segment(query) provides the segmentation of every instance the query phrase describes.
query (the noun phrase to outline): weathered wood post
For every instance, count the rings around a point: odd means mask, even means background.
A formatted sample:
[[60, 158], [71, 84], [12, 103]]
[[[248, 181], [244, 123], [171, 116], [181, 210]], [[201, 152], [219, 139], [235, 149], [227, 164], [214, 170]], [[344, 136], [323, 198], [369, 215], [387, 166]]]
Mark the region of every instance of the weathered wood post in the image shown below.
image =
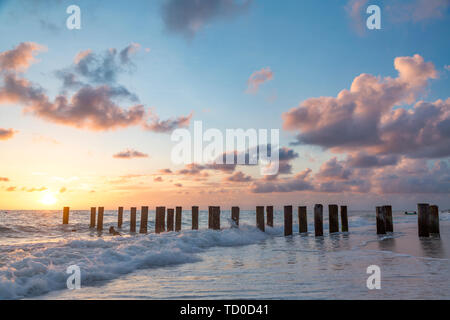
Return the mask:
[[341, 228], [342, 232], [347, 232], [349, 231], [348, 226], [348, 219], [347, 210], [347, 206], [342, 206], [340, 207], [341, 213]]
[[429, 233], [431, 234], [438, 235], [440, 234], [439, 217], [439, 210], [438, 206], [434, 205], [433, 205], [431, 206], [430, 207], [429, 226]]
[[123, 207], [119, 207], [118, 210], [118, 228], [122, 228], [123, 220], [123, 209], [124, 209]]
[[209, 229], [213, 229], [213, 212], [214, 208], [213, 206], [209, 206], [208, 209], [208, 227]]
[[393, 225], [392, 206], [388, 205], [384, 205], [382, 209], [384, 212], [386, 223], [386, 232], [394, 232]]
[[293, 207], [291, 206], [284, 206], [284, 234], [285, 236], [289, 236], [292, 235], [292, 225], [293, 215], [292, 217]]
[[69, 224], [69, 216], [70, 208], [68, 207], [64, 207], [63, 210], [63, 224], [65, 225]]
[[175, 231], [174, 230], [174, 209], [167, 209], [167, 232]]
[[130, 211], [130, 231], [131, 233], [135, 233], [136, 231], [136, 215], [137, 209], [136, 207], [132, 207]]
[[267, 226], [272, 227], [273, 227], [273, 211], [274, 207], [272, 206], [267, 206], [266, 209], [267, 219], [267, 223], [266, 221]]
[[141, 207], [141, 213], [140, 228], [140, 232], [141, 234], [145, 234], [147, 233], [148, 223], [148, 206], [145, 206]]
[[98, 210], [98, 214], [97, 227], [97, 231], [102, 231], [103, 229], [103, 223], [104, 211], [104, 207], [99, 207]]
[[377, 233], [378, 235], [382, 234], [386, 234], [386, 220], [385, 213], [382, 207], [376, 207], [376, 221]]
[[314, 208], [314, 217], [315, 235], [316, 237], [323, 236], [323, 205], [319, 204], [316, 204]]
[[257, 206], [256, 209], [256, 222], [257, 228], [264, 232], [265, 231], [265, 227], [264, 210], [264, 206]]
[[330, 234], [339, 232], [339, 223], [338, 210], [338, 206], [336, 205], [329, 205], [329, 230]]
[[430, 209], [429, 204], [418, 204], [418, 231], [419, 237], [429, 237], [429, 217]]
[[307, 223], [307, 207], [305, 206], [299, 206], [298, 209], [299, 228], [299, 233], [306, 233], [308, 232]]
[[182, 207], [176, 207], [176, 216], [175, 227], [175, 231], [177, 232], [181, 231], [182, 227]]
[[165, 207], [158, 207], [156, 208], [155, 217], [155, 233], [159, 234], [160, 233], [165, 231]]
[[238, 227], [239, 225], [240, 212], [240, 208], [238, 207], [232, 207], [231, 218], [234, 224], [234, 227]]
[[94, 228], [96, 224], [96, 207], [91, 207], [90, 220], [90, 228]]
[[220, 206], [215, 206], [214, 208], [213, 206], [212, 216], [213, 220], [212, 227], [213, 230], [220, 230]]
[[193, 206], [192, 209], [192, 230], [198, 230], [199, 228], [199, 207], [197, 206]]

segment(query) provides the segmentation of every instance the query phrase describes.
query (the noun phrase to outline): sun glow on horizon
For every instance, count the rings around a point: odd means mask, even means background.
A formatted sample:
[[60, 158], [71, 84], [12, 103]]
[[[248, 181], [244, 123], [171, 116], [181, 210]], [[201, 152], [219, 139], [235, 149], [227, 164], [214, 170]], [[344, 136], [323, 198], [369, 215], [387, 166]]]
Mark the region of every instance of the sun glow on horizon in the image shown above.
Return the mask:
[[46, 191], [40, 201], [42, 204], [47, 205], [52, 205], [56, 204], [57, 200], [53, 192], [49, 191]]

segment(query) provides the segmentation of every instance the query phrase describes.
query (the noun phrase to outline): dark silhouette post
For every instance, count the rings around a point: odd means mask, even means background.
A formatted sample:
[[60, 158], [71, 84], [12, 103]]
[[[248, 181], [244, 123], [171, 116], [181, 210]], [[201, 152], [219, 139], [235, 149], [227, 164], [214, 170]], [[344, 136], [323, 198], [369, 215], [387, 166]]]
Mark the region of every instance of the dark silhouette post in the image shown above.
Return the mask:
[[141, 207], [141, 213], [140, 228], [140, 232], [141, 234], [145, 234], [147, 233], [148, 223], [148, 209], [150, 209], [146, 206], [142, 206], [144, 207]]
[[137, 209], [136, 207], [132, 207], [130, 211], [130, 231], [131, 233], [135, 233], [136, 231], [136, 215]]
[[238, 207], [232, 207], [231, 217], [235, 227], [238, 227], [239, 225], [240, 212], [240, 208]]
[[123, 209], [124, 209], [123, 207], [119, 207], [118, 210], [118, 228], [122, 228], [123, 220]]
[[382, 207], [376, 207], [376, 220], [377, 234], [380, 235], [386, 234], [386, 220], [385, 213]]
[[349, 232], [348, 223], [347, 206], [342, 206], [340, 207], [341, 213], [341, 228], [342, 232]]
[[430, 207], [429, 226], [429, 233], [434, 235], [438, 235], [440, 234], [439, 217], [439, 210], [438, 206], [434, 205], [433, 205], [431, 206]]
[[267, 221], [267, 226], [272, 227], [273, 227], [273, 211], [274, 207], [272, 206], [268, 206], [266, 207]]
[[383, 209], [385, 217], [386, 223], [386, 232], [394, 232], [393, 225], [392, 206], [388, 205], [384, 205], [382, 211]]
[[429, 217], [430, 209], [429, 204], [418, 204], [418, 231], [419, 237], [429, 237]]
[[336, 205], [329, 205], [329, 230], [330, 234], [339, 232], [339, 225], [338, 210], [338, 206]]
[[213, 206], [213, 215], [212, 213], [213, 218], [212, 229], [215, 230], [220, 230], [220, 208], [219, 206], [215, 206], [214, 208]]
[[176, 207], [176, 216], [175, 227], [175, 231], [177, 232], [181, 231], [182, 227], [182, 207]]
[[307, 207], [305, 206], [299, 206], [298, 209], [299, 228], [299, 233], [306, 233], [308, 232], [307, 223]]
[[257, 206], [256, 209], [256, 222], [257, 228], [264, 232], [265, 231], [265, 227], [264, 210], [264, 206]]
[[319, 204], [316, 204], [314, 208], [314, 217], [315, 235], [316, 237], [323, 236], [323, 205]]
[[193, 206], [192, 209], [192, 230], [198, 230], [199, 228], [199, 223], [198, 218], [199, 220], [199, 207], [197, 206]]
[[165, 231], [165, 207], [158, 207], [156, 208], [155, 217], [155, 233], [159, 234], [160, 233]]
[[289, 236], [292, 235], [292, 225], [293, 215], [292, 217], [293, 207], [291, 206], [284, 206], [284, 234], [285, 236]]
[[174, 209], [167, 209], [167, 232], [175, 231], [174, 230]]

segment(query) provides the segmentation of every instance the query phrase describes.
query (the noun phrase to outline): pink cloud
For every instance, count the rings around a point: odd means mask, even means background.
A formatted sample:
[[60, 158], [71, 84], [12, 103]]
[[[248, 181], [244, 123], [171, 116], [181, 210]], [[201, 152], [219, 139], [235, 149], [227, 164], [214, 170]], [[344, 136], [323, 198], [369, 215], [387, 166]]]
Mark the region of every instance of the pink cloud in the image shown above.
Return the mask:
[[249, 93], [253, 94], [258, 92], [260, 86], [264, 83], [273, 79], [273, 73], [269, 67], [265, 68], [261, 68], [263, 69], [256, 71], [252, 74], [248, 80], [248, 87], [246, 91], [248, 93]]
[[120, 159], [145, 158], [148, 158], [148, 155], [144, 153], [131, 149], [127, 149], [127, 150], [120, 152], [112, 156], [115, 158]]
[[12, 129], [6, 129], [0, 128], [0, 140], [7, 140], [13, 138], [13, 136], [18, 132]]
[[36, 43], [30, 42], [21, 43], [13, 49], [8, 51], [0, 52], [0, 72], [5, 71], [14, 71], [12, 72], [21, 71], [25, 71], [30, 65], [36, 61], [34, 57], [35, 54], [46, 49], [45, 47]]

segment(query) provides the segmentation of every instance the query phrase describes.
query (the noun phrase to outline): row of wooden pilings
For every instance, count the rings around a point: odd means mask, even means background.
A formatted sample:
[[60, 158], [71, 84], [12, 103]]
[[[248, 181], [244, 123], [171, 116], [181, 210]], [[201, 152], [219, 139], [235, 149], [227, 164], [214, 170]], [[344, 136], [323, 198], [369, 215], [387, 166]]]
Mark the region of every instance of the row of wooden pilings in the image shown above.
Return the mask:
[[[156, 207], [155, 218], [155, 233], [175, 231], [181, 231], [182, 219], [182, 207], [177, 207], [174, 209], [167, 208], [167, 221], [166, 219], [166, 207]], [[274, 206], [256, 206], [256, 225], [261, 231], [265, 231], [265, 226], [273, 227], [274, 215]], [[97, 216], [97, 208], [92, 206], [90, 217], [90, 227], [95, 228], [99, 231], [103, 231], [103, 225], [104, 207], [99, 207]], [[210, 206], [208, 209], [208, 228], [214, 230], [220, 230], [220, 206]], [[314, 222], [315, 236], [323, 236], [323, 205], [317, 203], [314, 208]], [[329, 205], [329, 233], [335, 233], [339, 232], [339, 220], [338, 205]], [[288, 236], [293, 234], [293, 206], [284, 206], [284, 235]], [[308, 233], [307, 216], [307, 206], [299, 206], [298, 211], [299, 233]], [[145, 206], [141, 208], [140, 233], [147, 233], [149, 207]], [[347, 206], [340, 206], [341, 218], [341, 232], [348, 232], [348, 225]], [[199, 222], [199, 206], [193, 206], [191, 211], [192, 215], [192, 230], [198, 230]], [[132, 207], [130, 211], [130, 232], [136, 233], [136, 225], [137, 207]], [[239, 227], [240, 207], [232, 207], [231, 213], [231, 217], [234, 227]], [[124, 207], [118, 207], [118, 228], [122, 228]], [[63, 213], [63, 224], [68, 224], [70, 208], [64, 206]]]
[[[418, 209], [417, 211], [418, 215], [418, 233], [419, 237], [428, 237], [431, 235], [440, 235], [439, 220], [439, 210], [438, 206], [421, 203], [417, 205]], [[376, 207], [376, 220], [377, 234], [381, 235], [386, 234], [389, 232], [394, 232], [392, 210], [392, 206], [388, 205]]]

